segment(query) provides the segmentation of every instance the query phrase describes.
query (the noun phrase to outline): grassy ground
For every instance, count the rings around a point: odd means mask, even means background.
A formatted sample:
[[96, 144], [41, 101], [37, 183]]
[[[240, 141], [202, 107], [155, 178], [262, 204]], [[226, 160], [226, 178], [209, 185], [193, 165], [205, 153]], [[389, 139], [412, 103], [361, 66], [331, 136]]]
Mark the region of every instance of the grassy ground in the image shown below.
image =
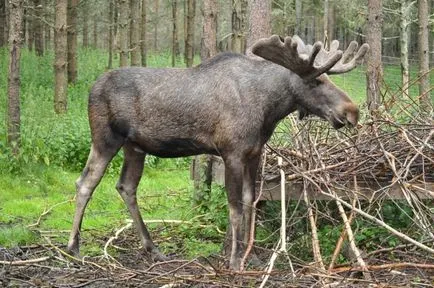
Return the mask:
[[[54, 80], [52, 64], [54, 59], [52, 53], [40, 58], [24, 49], [22, 56], [21, 84], [22, 114], [22, 148], [18, 158], [12, 157], [5, 142], [6, 130], [4, 120], [0, 124], [0, 246], [10, 247], [44, 242], [43, 236], [55, 237], [61, 243], [66, 243], [68, 234], [66, 230], [70, 229], [74, 207], [73, 199], [75, 192], [74, 183], [86, 161], [89, 149], [90, 139], [87, 116], [87, 96], [89, 88], [98, 76], [106, 70], [107, 54], [100, 51], [90, 50], [79, 50], [79, 70], [77, 83], [68, 87], [68, 113], [60, 117], [53, 112], [52, 103]], [[179, 227], [177, 233], [183, 234], [185, 255], [205, 255], [219, 250], [222, 237], [212, 225], [205, 229], [199, 225], [200, 221], [214, 224], [224, 230], [226, 219], [224, 192], [218, 188], [210, 202], [212, 206], [212, 213], [201, 215], [198, 219], [197, 207], [192, 207], [191, 195], [192, 185], [189, 179], [189, 160], [161, 160], [154, 157], [147, 157], [148, 166], [138, 190], [139, 204], [145, 219], [197, 220]], [[124, 225], [129, 216], [125, 207], [114, 188], [121, 163], [121, 157], [117, 157], [110, 166], [107, 174], [97, 189], [87, 210], [83, 225], [83, 239], [92, 239], [97, 235], [111, 236], [114, 230]], [[334, 76], [333, 80], [351, 95], [354, 100], [360, 104], [364, 102], [366, 85], [364, 73], [359, 69], [343, 76]], [[0, 49], [0, 114], [6, 115], [7, 54], [5, 49]], [[399, 67], [386, 67], [386, 81], [393, 90], [399, 86]], [[148, 64], [154, 67], [165, 67], [170, 65], [170, 55], [149, 55]], [[97, 253], [101, 251], [101, 244], [89, 241], [84, 244], [84, 253]], [[161, 247], [169, 253], [172, 248], [170, 243], [163, 243]], [[49, 212], [38, 220], [45, 210]], [[182, 62], [178, 61], [177, 65], [182, 67]], [[413, 96], [418, 92], [412, 89]], [[155, 229], [159, 225], [150, 225]]]

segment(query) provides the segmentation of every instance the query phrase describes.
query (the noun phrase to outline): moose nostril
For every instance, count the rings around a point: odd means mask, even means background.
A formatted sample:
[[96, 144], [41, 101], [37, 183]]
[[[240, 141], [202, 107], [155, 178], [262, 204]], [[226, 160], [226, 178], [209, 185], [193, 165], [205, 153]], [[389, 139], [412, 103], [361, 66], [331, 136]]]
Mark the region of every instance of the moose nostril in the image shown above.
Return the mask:
[[347, 120], [352, 126], [356, 126], [359, 118], [359, 111], [357, 107], [352, 108], [354, 109], [350, 109], [346, 111], [345, 115]]

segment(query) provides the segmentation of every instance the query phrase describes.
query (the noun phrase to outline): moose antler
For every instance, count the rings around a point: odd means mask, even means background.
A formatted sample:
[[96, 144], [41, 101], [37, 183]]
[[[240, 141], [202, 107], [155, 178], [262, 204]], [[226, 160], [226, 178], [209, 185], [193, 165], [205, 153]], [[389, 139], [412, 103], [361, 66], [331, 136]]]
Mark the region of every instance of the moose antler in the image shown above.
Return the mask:
[[338, 49], [340, 43], [336, 40], [332, 41], [329, 51], [325, 50], [321, 42], [317, 42], [313, 45], [305, 45], [303, 41], [297, 36], [281, 38], [277, 35], [274, 35], [269, 38], [260, 39], [253, 45], [252, 50], [253, 54], [280, 65], [292, 71], [297, 74], [302, 78], [308, 80], [314, 79], [324, 73], [333, 74], [345, 73], [357, 67], [362, 61], [364, 56], [369, 49], [369, 44], [362, 45], [355, 56], [354, 55], [358, 45], [355, 41], [351, 42], [348, 48], [344, 53]]

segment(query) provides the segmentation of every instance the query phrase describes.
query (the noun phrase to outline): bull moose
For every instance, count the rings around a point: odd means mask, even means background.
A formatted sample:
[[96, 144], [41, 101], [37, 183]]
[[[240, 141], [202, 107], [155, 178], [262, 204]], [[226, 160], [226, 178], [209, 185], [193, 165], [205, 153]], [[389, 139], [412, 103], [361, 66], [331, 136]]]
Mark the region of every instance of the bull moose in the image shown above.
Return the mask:
[[344, 53], [338, 49], [339, 43], [335, 39], [327, 51], [321, 42], [306, 46], [298, 36], [282, 38], [276, 35], [256, 42], [251, 48], [249, 56], [231, 53], [220, 54], [193, 68], [182, 69], [168, 68], [144, 68], [134, 67], [118, 69], [106, 73], [97, 80], [90, 92], [88, 107], [92, 144], [86, 166], [76, 183], [76, 208], [67, 251], [75, 255], [79, 253], [80, 229], [86, 205], [105, 172], [107, 166], [122, 146], [124, 153], [124, 161], [120, 177], [116, 187], [127, 206], [146, 252], [157, 262], [167, 259], [154, 244], [143, 221], [137, 204], [136, 191], [141, 178], [146, 154], [162, 157], [181, 157], [200, 154], [210, 154], [222, 156], [225, 166], [225, 182], [229, 207], [229, 220], [231, 235], [230, 269], [240, 270], [240, 260], [249, 236], [252, 208], [255, 192], [255, 180], [262, 149], [280, 120], [296, 110], [302, 117], [308, 114], [316, 115], [330, 122], [334, 128], [338, 129], [346, 125], [353, 126], [358, 122], [359, 110], [345, 92], [334, 85], [327, 75], [346, 73], [359, 65], [369, 48], [366, 43], [359, 48], [356, 42], [352, 42]]

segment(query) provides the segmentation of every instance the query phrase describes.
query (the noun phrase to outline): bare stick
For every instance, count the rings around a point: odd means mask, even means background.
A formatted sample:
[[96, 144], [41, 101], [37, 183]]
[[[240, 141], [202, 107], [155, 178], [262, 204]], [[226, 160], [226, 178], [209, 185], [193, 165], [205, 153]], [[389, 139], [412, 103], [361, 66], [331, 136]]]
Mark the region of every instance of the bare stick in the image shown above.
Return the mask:
[[325, 270], [324, 264], [322, 260], [320, 249], [319, 241], [316, 227], [316, 223], [312, 207], [310, 201], [308, 200], [307, 193], [306, 185], [305, 183], [303, 190], [303, 197], [308, 209], [308, 215], [310, 223], [312, 234], [312, 247], [316, 266], [322, 270]]
[[391, 263], [380, 265], [369, 265], [364, 268], [360, 267], [341, 267], [332, 269], [332, 273], [337, 273], [349, 271], [363, 271], [363, 269], [374, 270], [392, 269], [399, 268], [405, 268], [409, 267], [411, 268], [430, 269], [434, 269], [434, 264], [416, 263], [402, 262], [398, 262], [400, 263]]
[[[330, 274], [336, 260], [341, 250], [343, 242], [346, 237], [347, 233], [346, 232], [345, 225], [342, 230], [341, 234], [338, 240], [334, 251], [329, 265], [328, 272]], [[351, 211], [348, 221], [348, 222], [350, 226], [354, 218], [354, 211]], [[356, 198], [354, 198], [353, 201], [352, 205], [354, 208], [355, 204]]]
[[5, 261], [0, 261], [0, 264], [7, 265], [17, 266], [30, 265], [36, 263], [43, 262], [48, 260], [52, 257], [50, 256], [46, 256], [44, 257], [37, 258], [33, 259], [25, 260]]
[[132, 225], [132, 221], [128, 221], [128, 223], [124, 226], [120, 228], [120, 229], [116, 231], [115, 236], [109, 238], [109, 240], [105, 243], [104, 248], [104, 257], [108, 259], [109, 258], [114, 259], [110, 254], [109, 256], [108, 250], [107, 252], [108, 247], [114, 240], [118, 239], [119, 235], [125, 230], [130, 228]]

